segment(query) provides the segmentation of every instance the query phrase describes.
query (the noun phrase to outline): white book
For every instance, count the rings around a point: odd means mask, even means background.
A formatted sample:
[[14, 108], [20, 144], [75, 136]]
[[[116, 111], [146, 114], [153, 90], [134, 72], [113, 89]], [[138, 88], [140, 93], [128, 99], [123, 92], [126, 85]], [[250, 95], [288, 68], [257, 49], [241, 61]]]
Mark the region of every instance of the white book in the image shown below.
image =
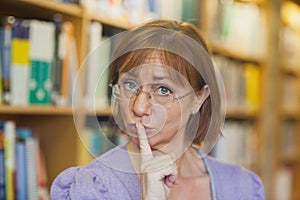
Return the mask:
[[46, 104], [50, 103], [50, 96], [52, 85], [51, 80], [52, 64], [54, 60], [55, 38], [55, 27], [54, 23], [36, 20], [32, 20], [30, 26], [30, 32], [29, 36], [30, 44], [29, 54], [31, 65], [30, 70], [29, 89], [29, 100], [31, 104]]
[[97, 82], [95, 90], [95, 104], [94, 102], [95, 108], [99, 108], [107, 106], [109, 103], [108, 98], [109, 70], [109, 65], [111, 61], [111, 39], [109, 38], [103, 38], [103, 39], [101, 43], [101, 48], [99, 48], [100, 62]]
[[26, 20], [17, 23], [13, 28], [12, 49], [12, 55], [11, 72], [10, 76], [11, 80], [11, 105], [19, 105], [23, 106], [28, 105], [28, 91], [29, 67], [30, 63], [29, 62], [29, 37], [28, 39], [30, 20]]
[[37, 173], [37, 147], [36, 142], [34, 138], [27, 138], [25, 144], [26, 154], [27, 174], [27, 189], [28, 199], [33, 200], [37, 200], [38, 198], [38, 192]]
[[276, 177], [275, 190], [275, 196], [274, 194], [275, 200], [282, 200], [287, 199], [285, 200], [291, 199], [292, 184], [293, 176], [291, 169], [290, 169], [287, 167], [281, 167], [277, 172]]
[[48, 62], [52, 62], [54, 58], [55, 38], [55, 27], [54, 23], [36, 20], [32, 20], [30, 24], [30, 33], [29, 37], [30, 41], [30, 48], [29, 55], [30, 59], [34, 60], [38, 60]]
[[97, 84], [98, 76], [100, 68], [100, 55], [98, 55], [99, 50], [96, 48], [101, 48], [100, 43], [102, 39], [102, 30], [103, 28], [101, 23], [97, 22], [94, 22], [90, 25], [89, 30], [89, 47], [88, 45], [89, 53], [86, 62], [86, 67], [85, 65], [86, 73], [86, 86], [85, 103], [86, 107], [90, 109], [95, 105], [93, 105], [95, 94], [95, 87]]

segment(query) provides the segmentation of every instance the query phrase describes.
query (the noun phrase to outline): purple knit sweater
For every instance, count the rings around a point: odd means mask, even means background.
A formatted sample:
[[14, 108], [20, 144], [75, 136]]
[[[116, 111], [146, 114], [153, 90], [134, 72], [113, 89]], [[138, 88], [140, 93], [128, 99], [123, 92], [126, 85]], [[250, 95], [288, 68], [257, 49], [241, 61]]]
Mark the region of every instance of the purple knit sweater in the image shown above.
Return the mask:
[[[134, 171], [130, 161], [128, 153], [122, 148], [116, 147], [101, 156], [85, 166], [78, 167], [74, 167], [67, 169], [57, 176], [52, 185], [50, 193], [52, 200], [63, 200], [67, 199], [78, 200], [140, 200], [140, 187], [138, 179], [135, 173], [129, 173]], [[220, 162], [206, 155], [204, 162], [211, 180], [211, 184], [212, 196], [214, 200], [261, 200], [265, 199], [264, 189], [261, 181], [257, 175], [252, 172], [238, 166], [231, 165]], [[122, 166], [123, 171], [116, 170], [106, 165], [117, 166]]]

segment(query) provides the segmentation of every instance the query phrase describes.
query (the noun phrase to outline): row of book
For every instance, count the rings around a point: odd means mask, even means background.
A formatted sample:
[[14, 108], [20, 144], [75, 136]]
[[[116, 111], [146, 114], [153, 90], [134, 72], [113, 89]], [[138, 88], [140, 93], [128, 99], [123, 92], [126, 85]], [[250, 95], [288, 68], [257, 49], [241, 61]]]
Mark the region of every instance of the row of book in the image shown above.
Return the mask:
[[45, 168], [45, 163], [41, 152], [39, 148], [38, 140], [33, 135], [32, 131], [27, 128], [16, 127], [15, 121], [0, 121], [0, 191], [0, 199], [12, 199], [25, 200], [30, 199], [34, 200], [41, 199], [49, 199], [47, 188], [46, 189], [47, 179]]
[[71, 87], [75, 77], [77, 68], [77, 60], [76, 43], [74, 37], [74, 27], [72, 23], [68, 22], [63, 22], [61, 18], [57, 17], [52, 21], [45, 21], [15, 18], [11, 16], [1, 18], [0, 35], [0, 68], [1, 76], [0, 95], [2, 103], [14, 105], [45, 104], [54, 103], [60, 105], [64, 105], [69, 103], [72, 92]]
[[55, 0], [58, 2], [68, 3], [77, 4], [81, 4], [81, 0]]
[[291, 112], [296, 111], [300, 109], [300, 81], [298, 77], [291, 75], [287, 75], [283, 76], [283, 82], [282, 80], [283, 88], [282, 98], [283, 100], [282, 105], [284, 110], [288, 112]]
[[234, 121], [227, 121], [225, 124], [222, 132], [223, 136], [219, 140], [217, 144], [214, 148], [212, 154], [215, 157], [219, 160], [222, 161], [233, 164], [237, 164], [243, 166], [247, 168], [253, 168], [257, 167], [255, 165], [258, 153], [258, 135], [251, 123], [246, 121], [242, 122]]
[[106, 120], [99, 121], [99, 126], [94, 124], [93, 125], [93, 120], [88, 120], [87, 118], [87, 123], [85, 128], [79, 134], [81, 142], [78, 149], [79, 149], [78, 153], [77, 162], [80, 166], [88, 163], [97, 157], [114, 147], [121, 145], [125, 145], [129, 140], [128, 136], [122, 133], [112, 126], [110, 122]]
[[185, 21], [190, 20], [191, 22], [195, 22], [195, 24], [199, 24], [199, 20], [200, 0], [166, 0], [162, 1], [156, 0], [100, 0], [86, 0], [82, 2], [90, 11], [98, 13], [105, 17], [109, 16], [110, 18], [114, 19], [130, 24], [136, 24], [145, 22], [147, 20], [158, 18], [171, 19], [179, 21]]
[[300, 123], [295, 120], [290, 119], [287, 119], [283, 122], [283, 126], [281, 132], [282, 137], [280, 141], [281, 141], [280, 146], [281, 144], [281, 155], [284, 160], [291, 161], [297, 159], [298, 153], [298, 143], [297, 145], [298, 139], [298, 131], [299, 125], [296, 123]]
[[246, 63], [231, 59], [227, 57], [219, 55], [214, 55], [213, 59], [217, 68], [222, 76], [225, 88], [226, 94], [226, 104], [228, 109], [241, 109], [258, 110], [260, 103], [260, 84], [261, 74], [259, 66], [255, 65], [251, 63]]
[[281, 10], [281, 17], [283, 24], [280, 30], [280, 50], [281, 48], [280, 54], [284, 64], [288, 67], [294, 67], [300, 70], [300, 63], [298, 57], [299, 59], [300, 53], [300, 24], [298, 20], [297, 20], [300, 16], [300, 5], [295, 3], [296, 2], [289, 1], [285, 1], [282, 3]]
[[294, 182], [295, 180], [295, 171], [293, 171], [294, 166], [286, 165], [282, 165], [276, 170], [275, 177], [275, 182], [274, 195], [275, 200], [287, 200], [294, 199], [292, 194], [293, 188], [295, 184]]
[[206, 8], [206, 12], [207, 19], [205, 23], [207, 26], [208, 36], [214, 41], [218, 44], [228, 49], [238, 53], [244, 55], [251, 57], [256, 57], [260, 58], [266, 55], [267, 45], [267, 24], [265, 15], [259, 5], [251, 2], [225, 1], [211, 0], [206, 2], [207, 6]]

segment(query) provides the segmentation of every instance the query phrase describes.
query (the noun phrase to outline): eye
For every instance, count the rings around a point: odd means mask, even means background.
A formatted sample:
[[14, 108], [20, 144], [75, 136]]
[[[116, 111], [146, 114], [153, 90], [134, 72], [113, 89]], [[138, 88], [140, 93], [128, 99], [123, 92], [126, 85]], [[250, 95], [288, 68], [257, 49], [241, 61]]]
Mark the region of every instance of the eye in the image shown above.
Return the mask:
[[132, 81], [125, 81], [122, 85], [124, 88], [125, 89], [129, 91], [134, 91], [138, 89], [138, 87], [136, 83]]
[[158, 95], [167, 96], [171, 94], [172, 93], [174, 93], [167, 87], [163, 86], [159, 86], [156, 90], [155, 94], [156, 92]]

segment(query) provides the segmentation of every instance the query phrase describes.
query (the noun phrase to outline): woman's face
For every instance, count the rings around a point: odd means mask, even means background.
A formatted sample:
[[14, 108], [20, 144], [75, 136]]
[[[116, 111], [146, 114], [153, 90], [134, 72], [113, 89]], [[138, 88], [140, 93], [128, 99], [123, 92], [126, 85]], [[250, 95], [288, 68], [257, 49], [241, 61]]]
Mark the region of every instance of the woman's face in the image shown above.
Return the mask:
[[[138, 144], [137, 130], [135, 125], [139, 121], [144, 127], [152, 150], [160, 150], [172, 141], [172, 146], [181, 145], [184, 141], [185, 129], [190, 115], [195, 104], [195, 95], [192, 88], [186, 79], [176, 71], [170, 67], [164, 66], [162, 64], [155, 62], [157, 64], [145, 64], [120, 75], [118, 83], [120, 85], [120, 89], [126, 92], [127, 98], [123, 98], [117, 102], [119, 102], [119, 117], [122, 122], [121, 129], [128, 134], [131, 139], [134, 143]], [[181, 98], [177, 100], [173, 100], [173, 96]]]

